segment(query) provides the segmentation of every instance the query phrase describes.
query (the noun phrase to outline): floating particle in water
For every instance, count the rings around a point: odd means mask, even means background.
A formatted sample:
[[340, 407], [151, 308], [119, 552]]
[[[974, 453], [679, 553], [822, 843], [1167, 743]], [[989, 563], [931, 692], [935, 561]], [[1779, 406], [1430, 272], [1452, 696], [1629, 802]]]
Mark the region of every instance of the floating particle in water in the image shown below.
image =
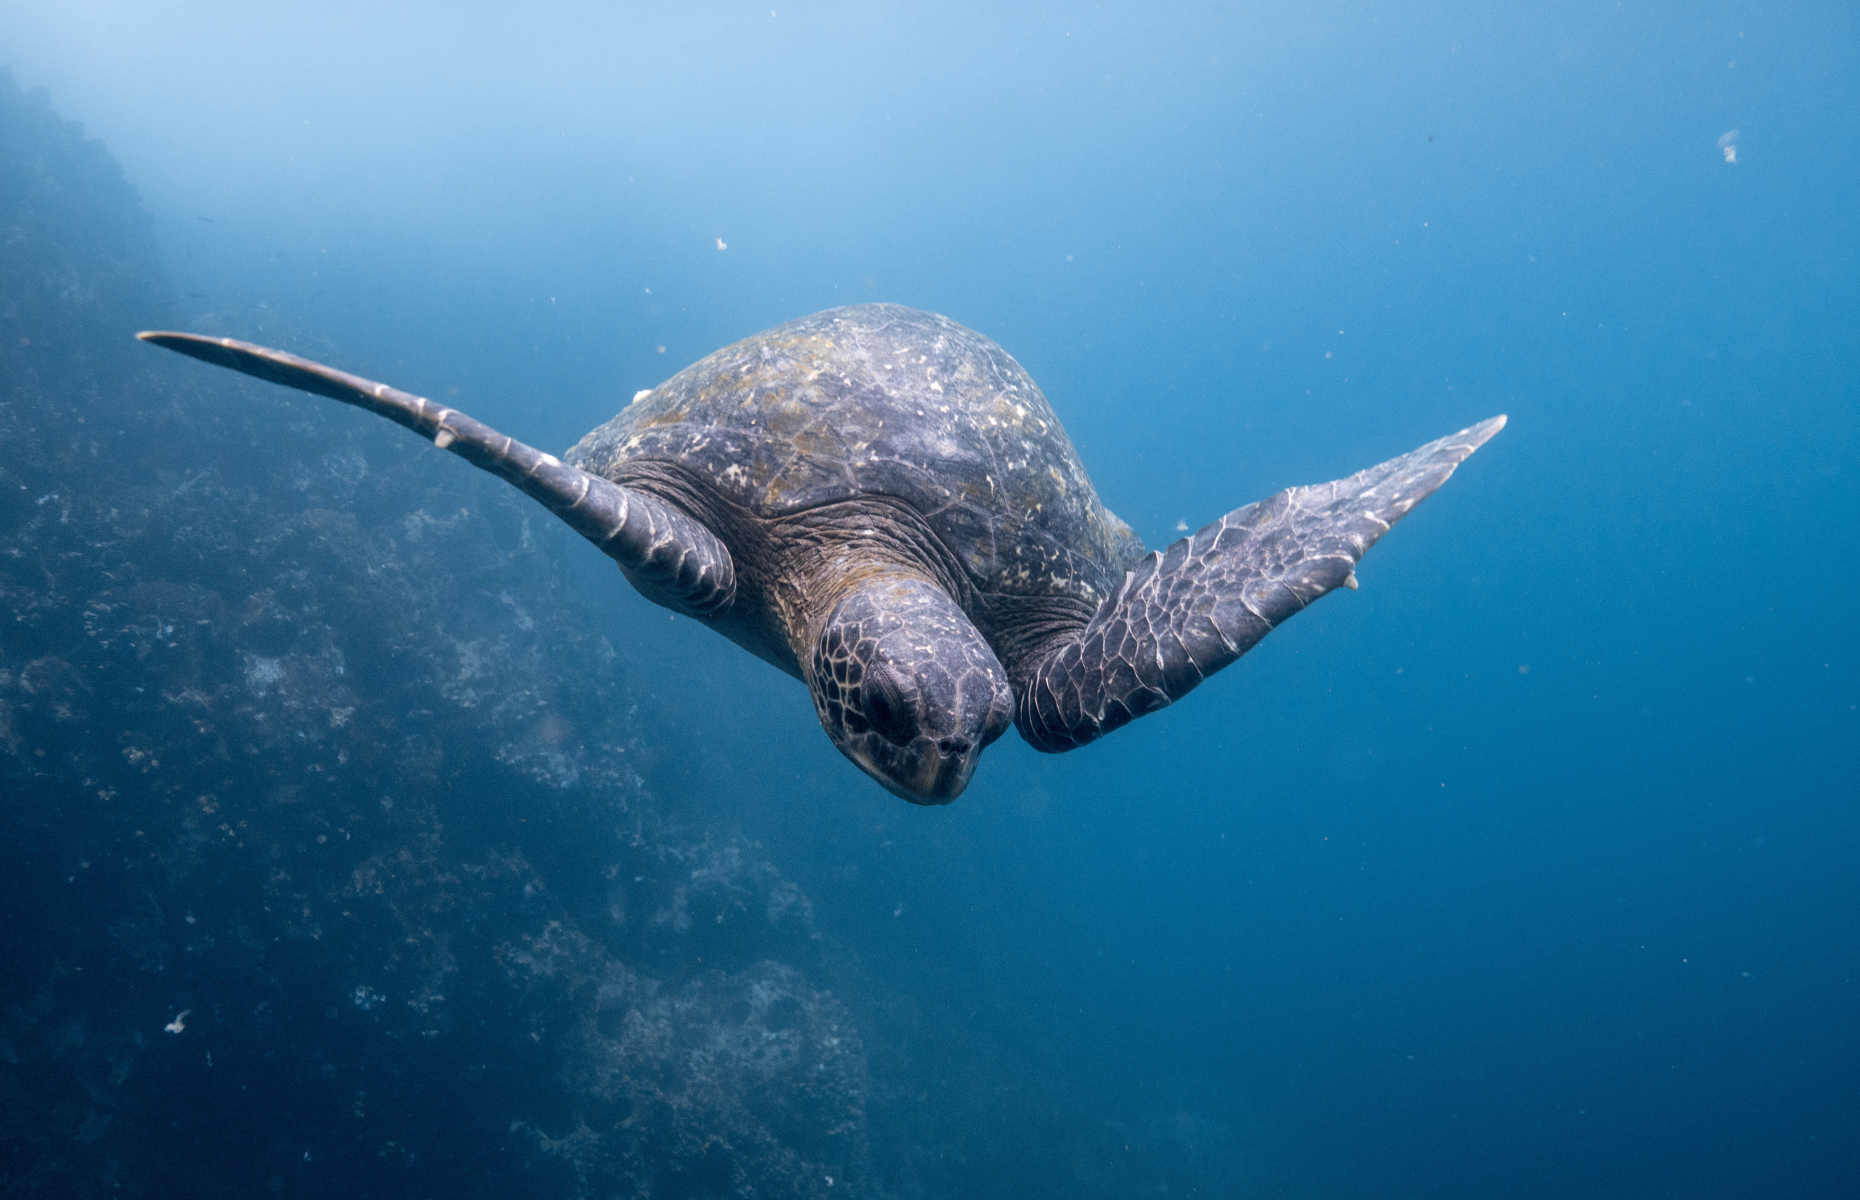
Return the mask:
[[191, 1013], [191, 1009], [184, 1009], [179, 1011], [171, 1021], [164, 1026], [164, 1031], [171, 1035], [178, 1035], [184, 1032], [186, 1019]]
[[1728, 165], [1735, 165], [1738, 161], [1738, 143], [1740, 136], [1740, 130], [1734, 128], [1723, 133], [1717, 140], [1717, 144], [1723, 156], [1723, 161]]

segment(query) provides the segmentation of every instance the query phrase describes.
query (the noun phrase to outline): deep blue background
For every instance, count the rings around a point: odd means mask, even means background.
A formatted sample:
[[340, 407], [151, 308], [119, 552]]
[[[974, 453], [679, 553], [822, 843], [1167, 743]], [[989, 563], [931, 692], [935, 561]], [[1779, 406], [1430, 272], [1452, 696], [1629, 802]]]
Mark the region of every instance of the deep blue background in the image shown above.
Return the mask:
[[[638, 390], [733, 337], [832, 304], [883, 298], [940, 310], [997, 338], [1043, 383], [1108, 501], [1154, 545], [1280, 486], [1339, 476], [1500, 410], [1513, 424], [1364, 562], [1361, 591], [1323, 602], [1180, 706], [1062, 759], [1002, 741], [957, 805], [918, 811], [880, 792], [830, 748], [794, 682], [640, 601], [567, 534], [561, 542], [656, 697], [678, 784], [762, 841], [814, 897], [822, 923], [891, 980], [952, 1002], [973, 1036], [1020, 1046], [1030, 1068], [1139, 1137], [1195, 1141], [1246, 1190], [1315, 1195], [1850, 1195], [1860, 1191], [1860, 769], [1854, 582], [1860, 440], [1860, 18], [1851, 4], [1566, 4], [1549, 16], [1482, 4], [1301, 4], [1294, 15], [1229, 7], [774, 4], [662, 15], [541, 5], [408, 11], [390, 21], [360, 7], [29, 5], [17, 22], [13, 69], [110, 144], [154, 212], [184, 305], [148, 320], [279, 341], [453, 403], [538, 444], [563, 447]], [[429, 452], [466, 498], [500, 486]]]

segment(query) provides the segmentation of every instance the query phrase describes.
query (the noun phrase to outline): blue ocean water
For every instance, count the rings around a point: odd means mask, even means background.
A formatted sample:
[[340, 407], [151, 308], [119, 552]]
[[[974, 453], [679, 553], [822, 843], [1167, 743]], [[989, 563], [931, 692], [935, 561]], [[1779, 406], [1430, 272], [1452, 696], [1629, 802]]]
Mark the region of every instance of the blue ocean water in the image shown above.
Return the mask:
[[[1075, 754], [1049, 758], [1004, 738], [950, 808], [913, 809], [866, 782], [824, 739], [799, 685], [633, 595], [585, 548], [569, 571], [597, 605], [665, 747], [657, 773], [720, 826], [743, 830], [812, 898], [818, 924], [872, 974], [933, 1006], [954, 1043], [998, 1048], [1015, 1070], [1141, 1144], [1172, 1143], [1231, 1195], [1851, 1195], [1860, 1192], [1860, 767], [1853, 561], [1859, 512], [1860, 18], [1849, 4], [1574, 4], [1535, 14], [1484, 5], [1313, 4], [1279, 12], [1220, 6], [773, 4], [643, 12], [621, 7], [200, 6], [181, 20], [133, 6], [32, 6], [12, 17], [13, 70], [105, 142], [142, 194], [184, 305], [148, 319], [269, 341], [314, 335], [319, 357], [434, 395], [540, 446], [565, 447], [639, 390], [736, 337], [833, 304], [887, 299], [942, 312], [999, 340], [1044, 386], [1105, 498], [1152, 546], [1285, 485], [1335, 478], [1501, 410], [1512, 424], [1364, 560], [1361, 591], [1324, 600], [1182, 703]], [[408, 440], [406, 455], [469, 497], [494, 485]]]

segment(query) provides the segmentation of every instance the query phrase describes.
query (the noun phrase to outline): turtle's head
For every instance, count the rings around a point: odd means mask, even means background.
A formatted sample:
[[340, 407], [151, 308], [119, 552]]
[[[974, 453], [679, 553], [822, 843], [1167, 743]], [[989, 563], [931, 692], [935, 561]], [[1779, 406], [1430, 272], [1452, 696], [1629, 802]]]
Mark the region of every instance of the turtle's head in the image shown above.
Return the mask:
[[1012, 717], [1012, 697], [1005, 671], [982, 635], [942, 589], [918, 578], [885, 575], [859, 583], [837, 601], [815, 643], [806, 676], [823, 727], [839, 749], [891, 792], [918, 804], [943, 804], [955, 798], [965, 787], [982, 750], [1005, 731]]

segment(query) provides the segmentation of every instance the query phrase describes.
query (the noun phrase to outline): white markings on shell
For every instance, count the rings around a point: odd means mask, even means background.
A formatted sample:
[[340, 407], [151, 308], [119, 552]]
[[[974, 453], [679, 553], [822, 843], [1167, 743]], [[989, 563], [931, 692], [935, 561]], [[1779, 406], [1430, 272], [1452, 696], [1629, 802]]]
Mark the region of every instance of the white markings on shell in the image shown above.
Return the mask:
[[[633, 394], [626, 417], [589, 435], [570, 457], [612, 468], [635, 458], [683, 461], [733, 497], [772, 510], [880, 490], [913, 503], [981, 577], [1029, 594], [1048, 588], [1095, 596], [1112, 581], [1093, 577], [1120, 569], [1121, 543], [1106, 533], [1122, 527], [1107, 519], [1039, 389], [1000, 349], [931, 317], [881, 309], [808, 320], [719, 352], [658, 386]], [[766, 420], [762, 406], [780, 405]], [[770, 370], [781, 386], [769, 389]]]

